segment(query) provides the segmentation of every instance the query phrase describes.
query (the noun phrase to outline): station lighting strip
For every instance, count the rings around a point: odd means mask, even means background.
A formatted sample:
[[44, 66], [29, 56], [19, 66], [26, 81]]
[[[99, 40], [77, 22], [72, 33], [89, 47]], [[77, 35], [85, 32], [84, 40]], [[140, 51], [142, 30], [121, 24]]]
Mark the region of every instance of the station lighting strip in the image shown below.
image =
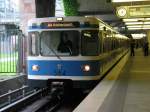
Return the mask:
[[132, 26], [127, 26], [127, 28], [150, 28], [150, 25], [130, 25]]
[[146, 21], [150, 21], [150, 18], [133, 18], [131, 19], [123, 19], [124, 22], [133, 22]]
[[130, 30], [141, 30], [141, 29], [145, 30], [149, 30], [150, 28], [150, 18], [134, 18], [132, 19], [123, 19], [123, 22], [125, 22], [125, 24], [129, 31]]
[[113, 3], [124, 2], [133, 2], [146, 1], [150, 1], [148, 0], [112, 0]]
[[133, 28], [128, 28], [128, 30], [150, 30], [150, 28], [146, 28], [140, 27], [142, 28], [137, 28], [131, 27]]
[[145, 35], [147, 34], [142, 33], [140, 34], [131, 34], [134, 40], [135, 39], [141, 39], [147, 36]]
[[146, 25], [150, 25], [150, 22], [126, 22], [125, 25], [144, 25], [142, 24]]

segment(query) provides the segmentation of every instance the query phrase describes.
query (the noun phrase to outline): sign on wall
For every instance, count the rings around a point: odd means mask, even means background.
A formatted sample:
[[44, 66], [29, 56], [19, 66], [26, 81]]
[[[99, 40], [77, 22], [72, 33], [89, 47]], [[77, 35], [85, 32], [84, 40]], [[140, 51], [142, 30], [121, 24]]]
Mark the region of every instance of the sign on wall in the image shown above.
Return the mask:
[[146, 17], [150, 17], [150, 5], [139, 5], [135, 6], [123, 6], [117, 7], [116, 13], [118, 17], [123, 18], [131, 18]]

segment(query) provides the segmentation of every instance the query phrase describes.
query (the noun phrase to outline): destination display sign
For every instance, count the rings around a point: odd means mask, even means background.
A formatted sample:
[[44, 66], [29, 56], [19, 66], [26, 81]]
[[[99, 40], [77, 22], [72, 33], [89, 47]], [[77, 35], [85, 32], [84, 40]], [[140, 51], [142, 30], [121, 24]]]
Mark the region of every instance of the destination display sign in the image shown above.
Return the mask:
[[45, 23], [41, 23], [41, 27], [44, 28], [76, 28], [80, 26], [79, 22], [43, 22]]

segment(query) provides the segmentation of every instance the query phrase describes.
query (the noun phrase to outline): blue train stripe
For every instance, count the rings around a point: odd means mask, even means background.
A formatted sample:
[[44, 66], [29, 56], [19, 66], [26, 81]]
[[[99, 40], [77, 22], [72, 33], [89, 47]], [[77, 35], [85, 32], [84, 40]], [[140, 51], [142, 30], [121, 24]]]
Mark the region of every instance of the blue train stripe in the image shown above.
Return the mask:
[[[64, 61], [53, 61], [55, 60], [50, 61], [49, 59], [49, 61], [43, 60], [45, 61], [39, 60], [29, 60], [28, 63], [28, 74], [33, 75], [41, 75], [58, 76], [95, 76], [99, 74], [100, 72], [100, 62], [95, 60], [89, 61], [69, 61], [71, 60], [67, 61], [66, 60]], [[89, 65], [90, 67], [90, 71], [87, 72], [83, 71], [83, 66], [85, 65]], [[32, 66], [34, 65], [38, 65], [39, 67], [39, 71], [32, 71]]]

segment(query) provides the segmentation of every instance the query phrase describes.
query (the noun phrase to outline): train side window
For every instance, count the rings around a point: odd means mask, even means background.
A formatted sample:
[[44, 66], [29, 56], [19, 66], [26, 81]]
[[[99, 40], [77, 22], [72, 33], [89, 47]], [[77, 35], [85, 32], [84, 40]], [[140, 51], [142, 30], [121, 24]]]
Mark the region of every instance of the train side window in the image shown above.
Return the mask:
[[105, 37], [103, 40], [103, 52], [105, 53], [107, 50], [107, 39]]
[[37, 32], [30, 32], [29, 34], [29, 38], [28, 39], [29, 43], [28, 47], [29, 55], [34, 55], [35, 56], [39, 54], [39, 33]]
[[100, 51], [99, 46], [99, 42], [98, 31], [96, 30], [86, 30], [82, 31], [81, 46], [82, 47], [81, 50], [81, 54], [85, 56], [94, 56], [99, 55]]
[[103, 37], [102, 39], [103, 35], [102, 31], [99, 31], [98, 35], [99, 39], [99, 53], [102, 53], [103, 49], [102, 50], [103, 47], [103, 43], [102, 45]]

